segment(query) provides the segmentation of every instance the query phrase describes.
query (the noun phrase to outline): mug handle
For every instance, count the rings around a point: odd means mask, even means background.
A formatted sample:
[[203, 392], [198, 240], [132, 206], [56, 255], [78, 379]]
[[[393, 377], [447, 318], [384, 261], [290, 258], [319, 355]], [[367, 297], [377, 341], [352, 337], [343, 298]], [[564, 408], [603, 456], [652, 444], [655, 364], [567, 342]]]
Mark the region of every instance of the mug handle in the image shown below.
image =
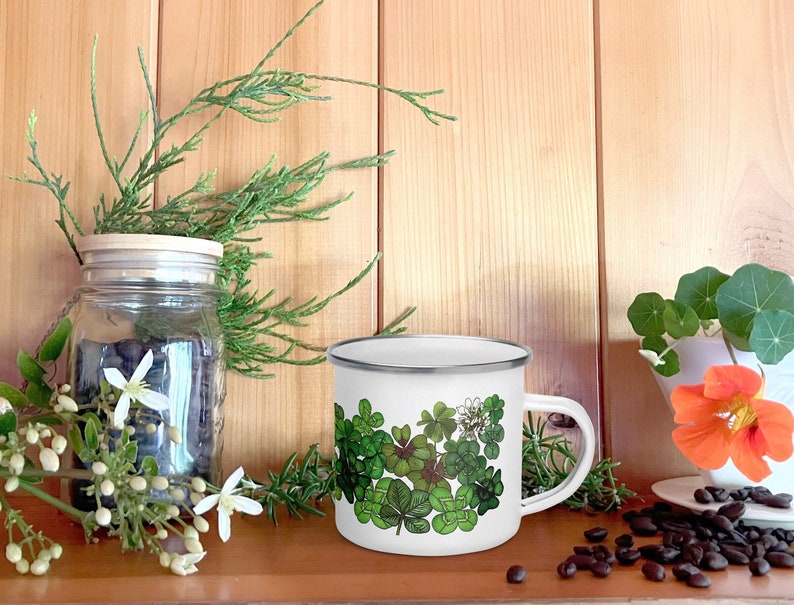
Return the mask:
[[523, 409], [527, 412], [555, 412], [564, 414], [574, 419], [581, 431], [583, 439], [582, 446], [575, 465], [564, 481], [559, 485], [550, 490], [521, 500], [521, 516], [541, 511], [551, 507], [563, 501], [573, 494], [583, 482], [591, 467], [595, 452], [595, 435], [593, 426], [588, 414], [580, 404], [568, 398], [557, 396], [533, 394], [524, 394]]

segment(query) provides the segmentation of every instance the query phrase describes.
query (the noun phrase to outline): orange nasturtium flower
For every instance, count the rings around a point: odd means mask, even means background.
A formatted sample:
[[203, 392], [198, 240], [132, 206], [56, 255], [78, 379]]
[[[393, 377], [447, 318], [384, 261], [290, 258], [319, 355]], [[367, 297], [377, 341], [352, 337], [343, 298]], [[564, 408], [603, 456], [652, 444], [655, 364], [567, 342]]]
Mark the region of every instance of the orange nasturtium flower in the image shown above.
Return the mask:
[[675, 412], [674, 422], [682, 424], [672, 432], [673, 441], [682, 453], [700, 468], [713, 470], [722, 467], [730, 458], [738, 470], [753, 482], [760, 482], [772, 472], [764, 456], [776, 461], [786, 460], [793, 455], [794, 413], [782, 403], [762, 399], [764, 382], [761, 375], [747, 367], [739, 365], [711, 366], [706, 372], [703, 385], [679, 385], [671, 394], [671, 402]]

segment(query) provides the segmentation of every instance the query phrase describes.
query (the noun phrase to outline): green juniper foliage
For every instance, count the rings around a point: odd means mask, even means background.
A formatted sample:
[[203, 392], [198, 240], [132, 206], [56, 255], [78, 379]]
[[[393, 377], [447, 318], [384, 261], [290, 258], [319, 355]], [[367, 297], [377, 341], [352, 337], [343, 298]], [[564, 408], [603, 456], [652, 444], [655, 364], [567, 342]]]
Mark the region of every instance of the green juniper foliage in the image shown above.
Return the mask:
[[[160, 176], [199, 148], [208, 129], [230, 111], [258, 123], [278, 122], [281, 113], [300, 103], [331, 100], [317, 93], [322, 83], [330, 81], [373, 88], [398, 97], [415, 106], [433, 124], [456, 119], [428, 107], [425, 100], [444, 91], [413, 92], [353, 79], [265, 68], [278, 50], [325, 1], [320, 0], [285, 34], [249, 73], [215, 83], [197, 93], [181, 110], [169, 117], [160, 116], [150, 75], [140, 47], [139, 60], [148, 93], [148, 109], [141, 112], [137, 128], [121, 159], [108, 150], [98, 109], [96, 82], [96, 38], [91, 61], [91, 98], [98, 139], [104, 160], [119, 192], [110, 198], [102, 194], [93, 209], [94, 233], [144, 233], [185, 236], [210, 239], [224, 244], [224, 256], [220, 264], [219, 285], [223, 288], [218, 310], [226, 337], [228, 367], [248, 376], [271, 377], [264, 367], [277, 363], [308, 365], [323, 361], [322, 348], [290, 335], [290, 331], [307, 326], [306, 320], [363, 280], [380, 257], [376, 257], [346, 285], [330, 295], [296, 303], [291, 297], [276, 303], [274, 290], [261, 294], [251, 287], [250, 271], [258, 261], [272, 255], [254, 250], [252, 244], [262, 239], [249, 233], [263, 223], [328, 220], [330, 210], [351, 198], [352, 194], [314, 205], [307, 205], [310, 195], [335, 171], [381, 167], [387, 163], [393, 151], [336, 164], [325, 151], [297, 166], [278, 166], [275, 155], [237, 189], [218, 192], [212, 187], [215, 171], [202, 173], [188, 189], [155, 206], [151, 191]], [[41, 163], [35, 136], [36, 113], [30, 113], [27, 135], [31, 153], [28, 159], [38, 176], [22, 175], [17, 180], [46, 187], [58, 201], [59, 216], [56, 222], [77, 257], [76, 238], [86, 234], [66, 200], [70, 185], [63, 176], [46, 170]], [[196, 114], [208, 117], [184, 142], [163, 146], [172, 129], [186, 118]], [[151, 126], [152, 140], [135, 165], [132, 154], [148, 121]], [[395, 324], [388, 331], [402, 331]]]

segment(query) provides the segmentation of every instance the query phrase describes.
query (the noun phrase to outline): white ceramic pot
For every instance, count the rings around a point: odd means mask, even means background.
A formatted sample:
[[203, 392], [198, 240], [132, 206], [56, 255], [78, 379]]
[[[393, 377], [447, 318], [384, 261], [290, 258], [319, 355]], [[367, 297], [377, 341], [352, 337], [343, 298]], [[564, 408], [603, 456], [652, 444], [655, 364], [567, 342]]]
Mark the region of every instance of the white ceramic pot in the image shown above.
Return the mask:
[[[712, 365], [728, 365], [733, 363], [722, 338], [693, 337], [682, 340], [675, 348], [679, 356], [681, 371], [674, 376], [666, 377], [653, 371], [656, 380], [672, 410], [669, 397], [677, 385], [702, 384], [705, 371]], [[755, 370], [762, 369], [765, 375], [765, 385], [764, 398], [784, 404], [794, 411], [794, 354], [790, 354], [779, 363], [775, 365], [762, 364], [753, 353], [734, 350], [737, 362]], [[742, 487], [755, 484], [739, 471], [730, 460], [722, 468], [714, 470], [700, 469], [700, 473], [706, 485], [713, 485], [728, 488]], [[794, 456], [788, 460], [781, 462], [768, 460], [772, 474], [760, 483], [775, 493], [794, 491]]]

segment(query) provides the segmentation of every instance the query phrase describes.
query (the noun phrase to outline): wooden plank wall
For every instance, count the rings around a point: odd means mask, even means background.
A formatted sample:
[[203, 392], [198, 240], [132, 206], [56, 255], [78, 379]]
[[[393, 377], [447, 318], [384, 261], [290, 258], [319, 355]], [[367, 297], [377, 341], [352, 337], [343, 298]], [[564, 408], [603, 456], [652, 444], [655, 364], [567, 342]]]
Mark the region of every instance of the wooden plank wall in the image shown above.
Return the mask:
[[[357, 194], [325, 223], [262, 226], [262, 249], [276, 254], [256, 272], [257, 287], [300, 299], [337, 290], [382, 249], [379, 273], [333, 304], [301, 336], [320, 344], [371, 333], [413, 304], [419, 308], [408, 324], [411, 331], [478, 334], [516, 340], [532, 345], [536, 359], [527, 369], [527, 389], [581, 400], [601, 429], [605, 452], [624, 462], [620, 475], [636, 485], [694, 471], [669, 443], [671, 422], [651, 376], [639, 358], [624, 312], [636, 292], [652, 288], [673, 289], [678, 274], [710, 262], [728, 270], [755, 259], [792, 272], [792, 114], [794, 6], [784, 0], [478, 0], [390, 1], [330, 0], [280, 51], [270, 66], [377, 81], [405, 89], [447, 89], [432, 104], [460, 121], [435, 127], [402, 101], [368, 90], [330, 84], [323, 89], [336, 100], [296, 108], [277, 125], [254, 126], [234, 117], [213, 128], [199, 154], [160, 182], [157, 196], [178, 192], [202, 170], [218, 168], [217, 188], [232, 188], [273, 155], [291, 166], [327, 149], [339, 162], [393, 148], [399, 152], [387, 169], [336, 174], [318, 194], [318, 201], [353, 190]], [[201, 86], [247, 71], [313, 3], [309, 0], [120, 0], [114, 3], [41, 0], [34, 3], [0, 0], [0, 67], [1, 173], [20, 174], [26, 167], [25, 123], [31, 107], [37, 110], [40, 152], [45, 165], [74, 181], [70, 198], [86, 222], [100, 191], [108, 190], [90, 114], [88, 67], [93, 34], [99, 32], [98, 83], [101, 110], [112, 146], [122, 149], [147, 101], [135, 50], [141, 45], [155, 79], [163, 115], [177, 111]], [[45, 191], [2, 179], [0, 241], [6, 287], [0, 293], [0, 379], [13, 380], [16, 349], [34, 347], [80, 278], [76, 263], [54, 224], [58, 209]], [[230, 375], [226, 411], [226, 469], [242, 463], [255, 476], [315, 442], [331, 451], [332, 369], [326, 364], [309, 368], [276, 367], [277, 378], [262, 382]]]

